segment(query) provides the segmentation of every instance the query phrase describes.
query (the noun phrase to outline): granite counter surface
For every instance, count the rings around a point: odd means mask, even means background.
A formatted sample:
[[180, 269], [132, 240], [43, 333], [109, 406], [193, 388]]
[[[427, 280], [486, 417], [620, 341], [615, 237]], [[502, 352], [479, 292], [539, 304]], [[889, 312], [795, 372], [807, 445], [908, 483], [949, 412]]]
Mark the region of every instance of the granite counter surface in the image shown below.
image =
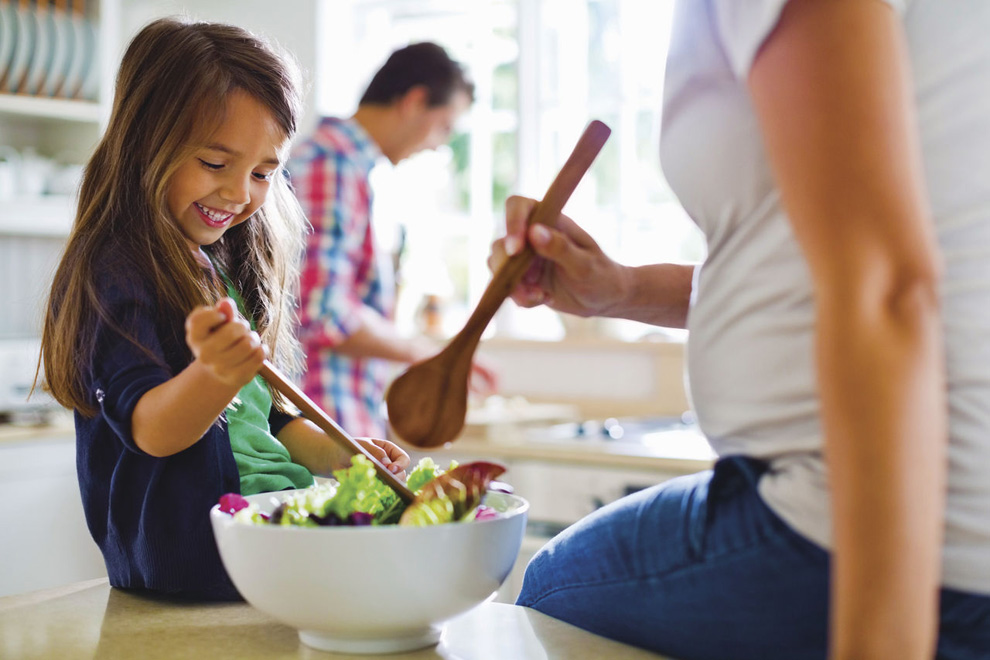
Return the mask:
[[295, 631], [245, 603], [204, 604], [149, 597], [111, 588], [105, 578], [32, 593], [0, 598], [0, 657], [11, 660], [96, 659], [190, 660], [200, 658], [249, 660], [255, 658], [270, 660], [294, 658], [317, 660], [389, 658], [396, 660], [560, 660], [584, 659], [635, 660], [657, 659], [661, 656], [594, 635], [528, 608], [492, 602], [487, 602], [450, 621], [439, 645], [414, 652], [379, 656], [330, 654], [303, 646]]

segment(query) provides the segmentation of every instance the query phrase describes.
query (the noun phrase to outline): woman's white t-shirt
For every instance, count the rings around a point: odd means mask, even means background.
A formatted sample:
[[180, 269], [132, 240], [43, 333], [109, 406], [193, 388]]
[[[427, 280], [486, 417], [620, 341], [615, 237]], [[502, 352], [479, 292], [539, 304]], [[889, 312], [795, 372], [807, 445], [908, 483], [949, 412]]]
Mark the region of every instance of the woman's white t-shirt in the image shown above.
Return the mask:
[[[770, 460], [771, 468], [761, 481], [759, 490], [770, 507], [795, 529], [827, 548], [830, 544], [830, 517], [813, 352], [814, 316], [810, 276], [781, 205], [768, 165], [745, 81], [756, 52], [775, 26], [786, 0], [682, 0], [678, 6], [666, 72], [661, 149], [664, 173], [683, 206], [707, 236], [708, 256], [696, 273], [689, 321], [688, 378], [692, 401], [703, 431], [719, 454], [745, 454]], [[985, 0], [887, 0], [905, 26], [913, 73], [926, 179], [945, 270], [942, 298], [950, 416], [949, 483], [943, 577], [946, 586], [990, 595], [990, 37], [990, 3]]]

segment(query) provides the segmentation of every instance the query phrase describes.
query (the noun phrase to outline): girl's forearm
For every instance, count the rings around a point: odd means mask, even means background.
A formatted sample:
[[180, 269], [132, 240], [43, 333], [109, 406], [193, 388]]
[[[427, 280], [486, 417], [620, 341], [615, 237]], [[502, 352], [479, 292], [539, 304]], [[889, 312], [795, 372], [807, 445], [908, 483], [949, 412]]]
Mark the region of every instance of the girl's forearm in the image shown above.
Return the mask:
[[298, 418], [285, 425], [276, 437], [288, 450], [292, 461], [306, 467], [312, 474], [320, 476], [328, 476], [333, 470], [345, 465], [349, 456], [342, 450], [317, 426], [312, 422], [303, 418]]
[[148, 391], [138, 402], [132, 414], [132, 435], [138, 447], [152, 456], [168, 456], [179, 452], [191, 446], [203, 436], [237, 394], [238, 388], [223, 383], [216, 378], [195, 359], [187, 368], [168, 381]]

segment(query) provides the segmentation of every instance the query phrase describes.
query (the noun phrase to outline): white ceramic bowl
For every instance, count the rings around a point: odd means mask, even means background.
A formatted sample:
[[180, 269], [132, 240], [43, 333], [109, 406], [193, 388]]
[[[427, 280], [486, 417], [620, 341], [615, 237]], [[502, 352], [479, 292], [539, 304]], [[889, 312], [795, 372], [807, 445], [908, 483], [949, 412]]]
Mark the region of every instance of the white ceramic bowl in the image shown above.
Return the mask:
[[[487, 600], [509, 575], [519, 552], [527, 518], [528, 502], [517, 496], [490, 491], [484, 502], [505, 514], [497, 519], [423, 527], [376, 526], [303, 528], [239, 523], [215, 506], [211, 512], [211, 521], [223, 564], [238, 590], [251, 605], [298, 630], [302, 642], [317, 649], [347, 653], [392, 653], [426, 647], [438, 643], [445, 621]], [[272, 493], [247, 497], [269, 514], [277, 504]]]

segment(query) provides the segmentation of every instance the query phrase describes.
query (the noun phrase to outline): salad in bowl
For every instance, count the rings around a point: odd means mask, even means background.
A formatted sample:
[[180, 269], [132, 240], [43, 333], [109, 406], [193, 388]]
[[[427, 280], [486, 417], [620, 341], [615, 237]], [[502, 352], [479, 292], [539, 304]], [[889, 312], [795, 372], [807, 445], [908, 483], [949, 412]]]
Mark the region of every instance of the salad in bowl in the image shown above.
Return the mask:
[[407, 484], [417, 497], [408, 505], [378, 479], [369, 460], [357, 455], [349, 468], [334, 473], [334, 478], [305, 489], [247, 496], [226, 494], [211, 511], [211, 521], [222, 561], [235, 586], [250, 604], [298, 630], [302, 642], [315, 648], [345, 653], [391, 653], [426, 647], [439, 641], [445, 622], [491, 597], [509, 574], [517, 558], [525, 528], [528, 503], [516, 495], [489, 489], [504, 467], [484, 462], [453, 465], [444, 471], [427, 457], [409, 473]]

